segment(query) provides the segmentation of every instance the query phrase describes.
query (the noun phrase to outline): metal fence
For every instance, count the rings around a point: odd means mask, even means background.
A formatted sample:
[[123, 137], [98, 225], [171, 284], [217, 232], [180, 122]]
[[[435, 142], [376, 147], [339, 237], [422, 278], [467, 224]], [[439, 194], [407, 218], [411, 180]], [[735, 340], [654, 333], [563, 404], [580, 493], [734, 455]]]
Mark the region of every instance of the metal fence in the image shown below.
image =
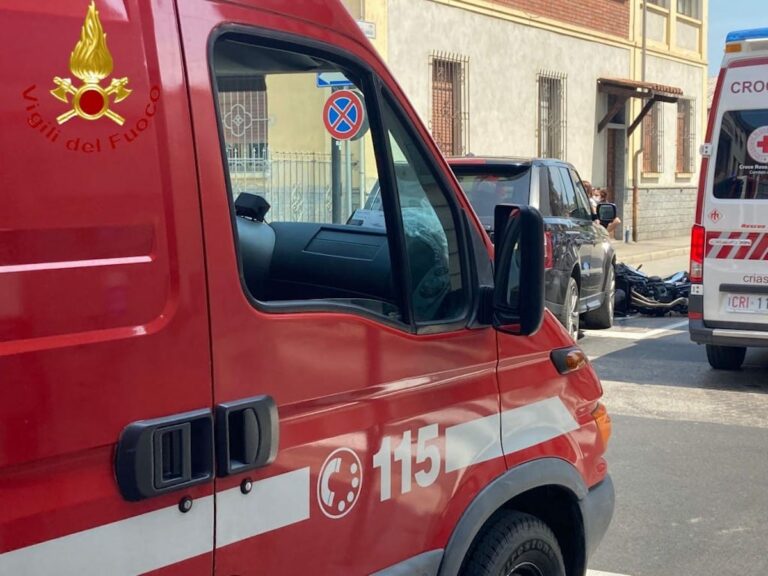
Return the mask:
[[309, 153], [270, 153], [267, 157], [229, 158], [230, 181], [235, 198], [243, 192], [261, 195], [270, 203], [271, 208], [267, 218], [274, 221], [315, 222], [331, 222], [332, 210], [331, 187], [331, 154]]

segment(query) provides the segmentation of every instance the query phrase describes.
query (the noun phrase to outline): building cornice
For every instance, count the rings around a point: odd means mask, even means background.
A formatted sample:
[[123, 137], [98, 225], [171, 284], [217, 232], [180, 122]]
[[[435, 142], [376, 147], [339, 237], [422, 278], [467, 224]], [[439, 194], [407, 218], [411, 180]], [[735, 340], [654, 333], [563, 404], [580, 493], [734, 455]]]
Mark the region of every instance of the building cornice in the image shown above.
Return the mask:
[[[536, 14], [509, 7], [487, 0], [428, 0], [434, 3], [440, 4], [537, 28], [557, 33], [566, 36], [609, 46], [631, 50], [641, 48], [640, 44], [623, 37], [606, 34], [589, 28], [571, 24]], [[707, 66], [706, 60], [698, 55], [692, 55], [678, 54], [649, 45], [646, 50], [649, 55], [681, 63], [703, 67]]]

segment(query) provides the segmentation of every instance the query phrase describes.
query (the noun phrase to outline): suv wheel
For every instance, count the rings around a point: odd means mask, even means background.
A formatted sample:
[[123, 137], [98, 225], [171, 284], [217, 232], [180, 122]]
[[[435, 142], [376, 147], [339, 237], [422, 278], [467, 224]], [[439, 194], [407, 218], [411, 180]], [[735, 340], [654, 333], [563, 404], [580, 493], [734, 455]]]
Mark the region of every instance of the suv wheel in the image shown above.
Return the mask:
[[575, 279], [570, 277], [566, 288], [565, 299], [563, 305], [562, 314], [560, 321], [574, 340], [578, 339], [579, 325], [579, 314], [578, 310], [579, 298], [579, 289]]
[[605, 295], [603, 303], [600, 308], [585, 313], [584, 318], [587, 323], [590, 327], [601, 329], [606, 329], [611, 328], [613, 324], [614, 308], [615, 279], [614, 264], [610, 263], [606, 277], [605, 290]]

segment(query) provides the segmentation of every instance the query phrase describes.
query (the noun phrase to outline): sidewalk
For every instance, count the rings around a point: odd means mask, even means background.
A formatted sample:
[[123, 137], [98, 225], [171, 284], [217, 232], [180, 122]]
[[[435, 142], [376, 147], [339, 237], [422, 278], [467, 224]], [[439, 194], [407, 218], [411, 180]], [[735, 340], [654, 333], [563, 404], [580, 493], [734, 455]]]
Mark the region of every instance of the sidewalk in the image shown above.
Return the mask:
[[633, 242], [627, 243], [617, 240], [612, 240], [612, 244], [616, 254], [616, 261], [635, 266], [657, 260], [675, 257], [676, 256], [688, 255], [690, 248], [690, 235], [651, 240], [645, 240], [634, 243]]

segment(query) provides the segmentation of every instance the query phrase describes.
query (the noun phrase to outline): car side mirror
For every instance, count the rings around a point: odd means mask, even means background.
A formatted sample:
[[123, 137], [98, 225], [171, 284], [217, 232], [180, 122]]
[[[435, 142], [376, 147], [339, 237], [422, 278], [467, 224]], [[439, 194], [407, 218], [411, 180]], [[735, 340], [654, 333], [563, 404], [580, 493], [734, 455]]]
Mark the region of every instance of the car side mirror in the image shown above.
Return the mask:
[[540, 327], [543, 320], [544, 308], [544, 226], [542, 217], [536, 209], [528, 206], [498, 205], [495, 208], [495, 283], [493, 295], [493, 327], [500, 331], [517, 335], [529, 335], [535, 333]]
[[597, 218], [603, 226], [607, 227], [608, 224], [612, 222], [617, 216], [617, 208], [615, 204], [611, 203], [601, 203], [597, 205]]

